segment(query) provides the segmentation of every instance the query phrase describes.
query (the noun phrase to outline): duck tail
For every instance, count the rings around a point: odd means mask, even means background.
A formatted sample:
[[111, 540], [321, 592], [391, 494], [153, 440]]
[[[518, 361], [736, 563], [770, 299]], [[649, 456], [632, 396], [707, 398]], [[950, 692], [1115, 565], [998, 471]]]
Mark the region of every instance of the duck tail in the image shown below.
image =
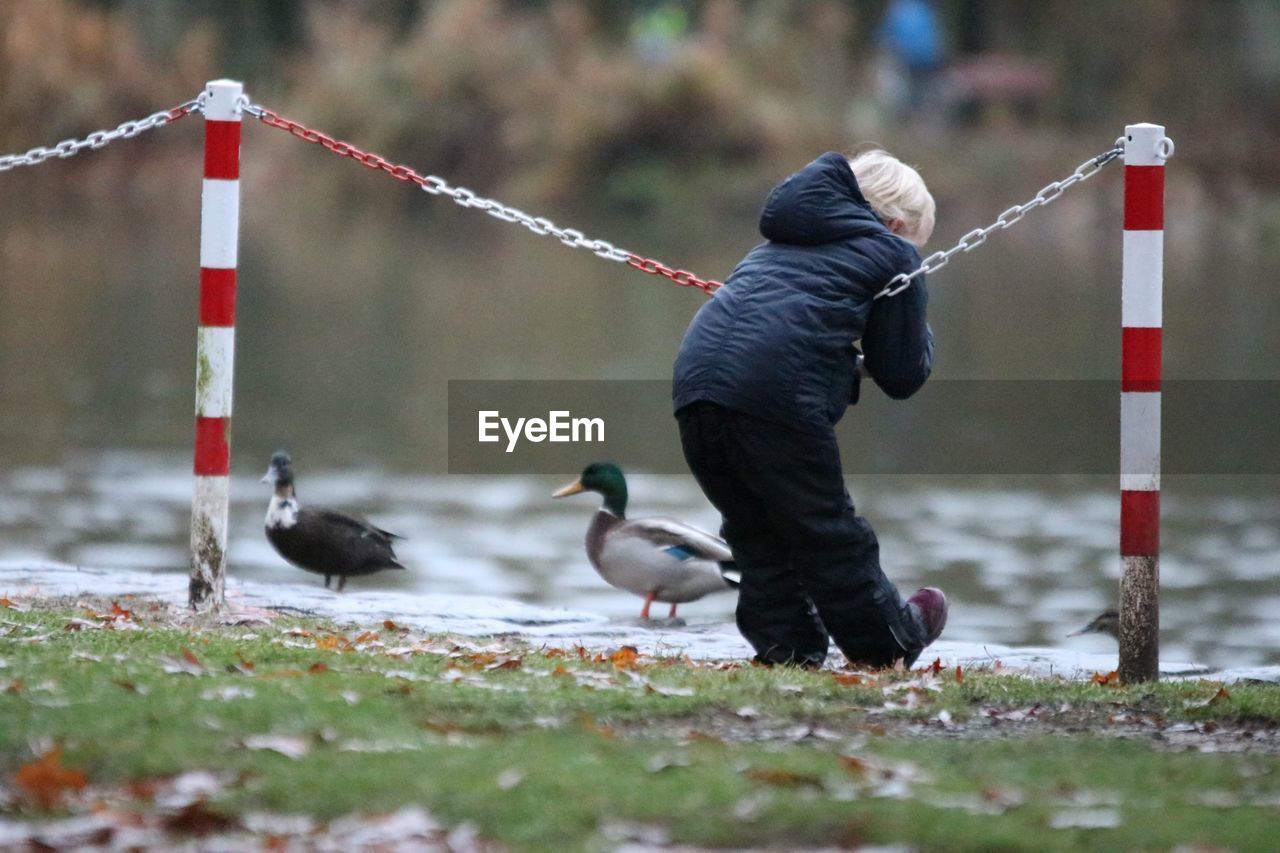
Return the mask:
[[729, 586], [733, 588], [739, 587], [741, 582], [741, 572], [737, 569], [735, 560], [726, 560], [724, 561], [719, 561], [719, 566], [722, 577]]

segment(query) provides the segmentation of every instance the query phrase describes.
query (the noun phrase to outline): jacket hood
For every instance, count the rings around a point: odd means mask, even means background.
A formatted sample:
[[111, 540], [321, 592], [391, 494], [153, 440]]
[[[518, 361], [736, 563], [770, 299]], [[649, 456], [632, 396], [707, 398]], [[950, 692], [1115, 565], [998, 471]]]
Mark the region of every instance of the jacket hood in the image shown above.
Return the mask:
[[799, 245], [816, 245], [845, 239], [863, 233], [887, 230], [863, 196], [846, 158], [837, 152], [828, 152], [787, 178], [772, 190], [765, 203], [760, 222], [760, 233], [770, 241]]

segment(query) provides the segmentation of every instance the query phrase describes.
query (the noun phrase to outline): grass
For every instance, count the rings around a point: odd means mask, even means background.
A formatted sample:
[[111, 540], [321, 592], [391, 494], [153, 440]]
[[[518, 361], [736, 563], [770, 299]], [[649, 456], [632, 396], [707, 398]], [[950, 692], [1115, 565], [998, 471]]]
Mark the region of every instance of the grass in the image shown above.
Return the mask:
[[[148, 783], [194, 769], [213, 771], [224, 781], [209, 806], [231, 816], [251, 811], [309, 815], [320, 821], [420, 804], [447, 826], [470, 822], [483, 837], [519, 849], [588, 849], [612, 846], [629, 834], [704, 846], [819, 846], [894, 842], [929, 850], [1167, 849], [1182, 844], [1212, 844], [1242, 850], [1266, 848], [1280, 797], [1280, 687], [1169, 682], [1129, 687], [981, 671], [819, 673], [636, 657], [627, 650], [539, 649], [502, 638], [469, 645], [386, 625], [352, 626], [286, 618], [269, 623], [199, 629], [160, 605], [125, 601], [122, 608], [60, 604], [0, 609], [0, 814], [30, 819], [42, 811], [17, 781], [17, 771], [55, 743], [64, 747], [63, 764], [84, 774], [96, 796], [127, 790], [132, 810], [159, 809], [144, 794]], [[87, 808], [83, 794], [48, 804], [54, 812]]]

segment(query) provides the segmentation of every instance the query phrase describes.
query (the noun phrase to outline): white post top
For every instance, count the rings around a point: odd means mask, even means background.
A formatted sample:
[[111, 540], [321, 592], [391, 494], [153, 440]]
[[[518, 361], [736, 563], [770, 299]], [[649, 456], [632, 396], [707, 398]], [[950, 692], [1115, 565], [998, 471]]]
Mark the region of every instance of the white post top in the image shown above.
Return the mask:
[[243, 96], [243, 82], [225, 79], [207, 82], [205, 92], [206, 98], [203, 110], [206, 120], [231, 121], [241, 121], [241, 100]]
[[1165, 136], [1165, 126], [1148, 123], [1139, 123], [1126, 126], [1124, 161], [1125, 165], [1146, 166], [1162, 166], [1173, 153], [1174, 147], [1172, 140]]

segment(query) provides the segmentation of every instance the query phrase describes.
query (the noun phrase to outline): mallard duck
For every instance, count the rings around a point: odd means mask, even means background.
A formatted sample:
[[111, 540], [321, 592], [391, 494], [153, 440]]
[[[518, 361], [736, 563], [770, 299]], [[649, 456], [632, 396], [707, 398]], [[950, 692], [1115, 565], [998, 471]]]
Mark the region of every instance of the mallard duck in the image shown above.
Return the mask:
[[1118, 641], [1120, 636], [1120, 618], [1117, 610], [1109, 609], [1102, 612], [1083, 628], [1066, 635], [1069, 637], [1082, 635], [1090, 633], [1098, 633], [1110, 635]]
[[655, 601], [671, 604], [668, 618], [675, 619], [678, 604], [696, 600], [708, 594], [732, 589], [739, 584], [731, 550], [722, 539], [673, 519], [658, 517], [626, 519], [625, 513], [628, 496], [626, 481], [618, 467], [609, 463], [593, 463], [585, 468], [578, 479], [554, 492], [552, 497], [559, 498], [588, 491], [600, 493], [604, 501], [588, 528], [585, 543], [589, 561], [607, 583], [645, 598], [639, 618], [649, 620], [650, 605]]
[[385, 569], [404, 569], [393, 551], [392, 539], [403, 538], [364, 521], [330, 509], [316, 507], [300, 508], [295, 492], [292, 462], [288, 453], [281, 451], [272, 455], [268, 470], [261, 482], [274, 483], [274, 494], [269, 503], [265, 521], [266, 537], [281, 556], [295, 566], [324, 576], [324, 585], [328, 589], [332, 576], [338, 576], [337, 590], [342, 591], [349, 576], [366, 575]]

